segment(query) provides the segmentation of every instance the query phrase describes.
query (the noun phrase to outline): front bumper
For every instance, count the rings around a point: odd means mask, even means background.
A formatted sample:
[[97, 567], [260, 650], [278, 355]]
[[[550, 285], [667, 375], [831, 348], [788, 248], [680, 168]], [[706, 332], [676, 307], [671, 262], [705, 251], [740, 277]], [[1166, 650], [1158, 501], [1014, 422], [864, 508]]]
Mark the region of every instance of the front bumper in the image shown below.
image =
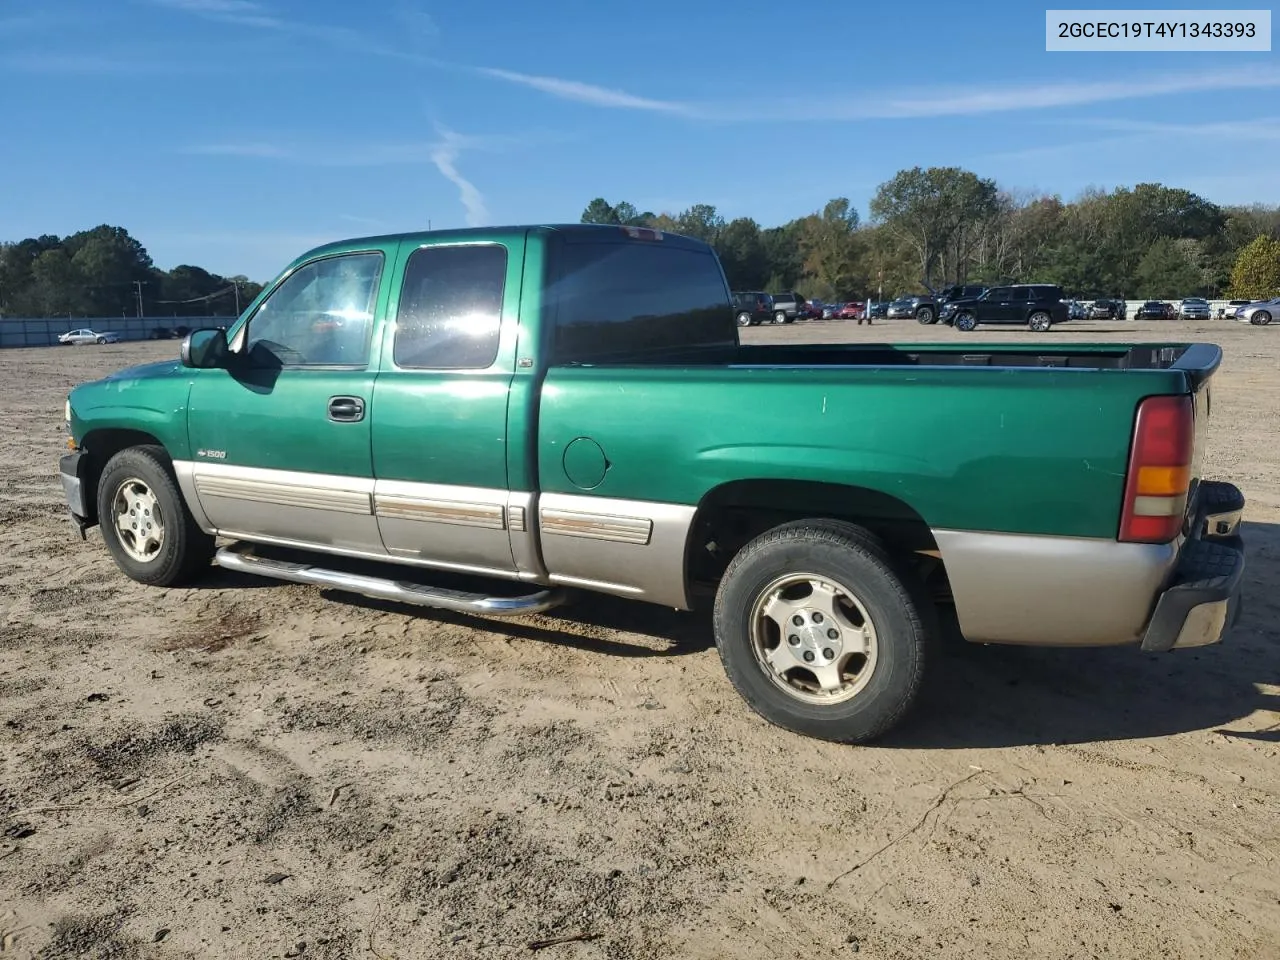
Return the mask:
[[88, 490], [87, 475], [89, 460], [82, 451], [65, 454], [59, 460], [59, 471], [67, 506], [73, 527], [81, 539], [85, 539], [85, 529], [94, 523], [91, 505], [86, 502], [86, 494]]
[[1230, 483], [1202, 481], [1197, 499], [1197, 510], [1188, 538], [1183, 544], [1173, 578], [1159, 597], [1141, 643], [1142, 651], [1157, 652], [1209, 645], [1219, 642], [1237, 620], [1241, 609], [1241, 593], [1245, 561], [1243, 541], [1238, 531], [1245, 500], [1240, 490]]

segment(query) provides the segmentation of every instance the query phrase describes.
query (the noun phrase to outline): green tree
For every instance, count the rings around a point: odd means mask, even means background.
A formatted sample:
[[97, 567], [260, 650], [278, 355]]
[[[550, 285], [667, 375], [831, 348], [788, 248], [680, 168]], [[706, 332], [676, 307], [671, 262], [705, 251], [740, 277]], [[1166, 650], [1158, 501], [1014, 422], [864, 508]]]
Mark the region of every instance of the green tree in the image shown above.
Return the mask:
[[728, 223], [721, 232], [717, 249], [731, 290], [763, 290], [769, 278], [769, 262], [759, 225], [751, 218], [738, 218]]
[[35, 303], [38, 307], [37, 314], [46, 316], [81, 315], [85, 314], [89, 305], [85, 293], [84, 277], [75, 262], [63, 246], [43, 251], [35, 260], [31, 267], [32, 289]]
[[1201, 284], [1201, 275], [1178, 242], [1167, 237], [1161, 237], [1151, 244], [1136, 269], [1137, 291], [1139, 297], [1150, 299], [1177, 298], [1198, 291]]
[[695, 204], [677, 216], [675, 232], [687, 236], [715, 245], [726, 225], [724, 219], [718, 213], [714, 205], [704, 204]]
[[603, 198], [592, 199], [583, 212], [581, 218], [581, 223], [602, 224], [615, 224], [619, 223], [614, 207]]
[[1232, 269], [1229, 292], [1231, 298], [1259, 300], [1273, 297], [1280, 293], [1280, 241], [1264, 235], [1259, 235], [1241, 251]]
[[954, 277], [965, 268], [981, 226], [998, 212], [998, 189], [993, 181], [956, 167], [934, 167], [926, 169], [917, 166], [899, 173], [878, 187], [870, 205], [871, 215], [916, 252], [921, 275], [927, 283], [940, 268], [945, 277]]
[[846, 198], [836, 198], [827, 203], [822, 212], [802, 219], [799, 226], [799, 239], [804, 258], [803, 265], [806, 276], [812, 280], [816, 290], [811, 291], [826, 299], [846, 297], [856, 292], [854, 288], [865, 285], [866, 278], [857, 261], [858, 245], [857, 231], [859, 220], [858, 214]]

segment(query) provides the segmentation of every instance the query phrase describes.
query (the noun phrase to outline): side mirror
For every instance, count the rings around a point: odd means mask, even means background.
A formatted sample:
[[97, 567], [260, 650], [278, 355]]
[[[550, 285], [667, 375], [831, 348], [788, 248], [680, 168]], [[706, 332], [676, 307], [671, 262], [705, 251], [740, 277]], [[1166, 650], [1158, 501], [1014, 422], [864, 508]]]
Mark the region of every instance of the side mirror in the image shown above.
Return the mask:
[[184, 366], [199, 369], [222, 368], [227, 366], [229, 359], [229, 351], [226, 338], [226, 331], [222, 328], [202, 328], [190, 332], [183, 340], [180, 353], [181, 361]]

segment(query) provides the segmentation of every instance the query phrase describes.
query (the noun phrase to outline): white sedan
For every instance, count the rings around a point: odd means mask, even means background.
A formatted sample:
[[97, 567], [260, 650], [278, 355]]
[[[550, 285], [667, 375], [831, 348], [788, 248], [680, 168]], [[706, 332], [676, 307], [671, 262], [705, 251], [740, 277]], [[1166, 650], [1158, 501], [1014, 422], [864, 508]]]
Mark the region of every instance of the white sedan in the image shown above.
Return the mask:
[[119, 334], [112, 332], [95, 332], [90, 329], [80, 329], [70, 331], [58, 337], [58, 343], [65, 345], [77, 345], [91, 343], [103, 344], [120, 342]]

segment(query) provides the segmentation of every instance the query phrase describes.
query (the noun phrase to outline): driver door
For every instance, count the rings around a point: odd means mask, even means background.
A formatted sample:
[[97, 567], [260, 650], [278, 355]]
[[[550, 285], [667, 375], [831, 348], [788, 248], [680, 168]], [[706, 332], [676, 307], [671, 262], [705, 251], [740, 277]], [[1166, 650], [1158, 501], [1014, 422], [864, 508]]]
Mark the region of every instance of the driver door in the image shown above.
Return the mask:
[[358, 555], [385, 555], [372, 505], [373, 479], [369, 412], [381, 338], [375, 335], [385, 309], [387, 278], [398, 249], [395, 243], [320, 257], [302, 264], [282, 278], [234, 337], [229, 368], [195, 370], [188, 411], [191, 481], [203, 512], [219, 533], [232, 538], [299, 545]]
[[991, 289], [979, 302], [977, 313], [981, 322], [993, 324], [1013, 323], [1014, 305], [1012, 301], [1012, 295], [1013, 291], [1011, 287], [997, 287]]

